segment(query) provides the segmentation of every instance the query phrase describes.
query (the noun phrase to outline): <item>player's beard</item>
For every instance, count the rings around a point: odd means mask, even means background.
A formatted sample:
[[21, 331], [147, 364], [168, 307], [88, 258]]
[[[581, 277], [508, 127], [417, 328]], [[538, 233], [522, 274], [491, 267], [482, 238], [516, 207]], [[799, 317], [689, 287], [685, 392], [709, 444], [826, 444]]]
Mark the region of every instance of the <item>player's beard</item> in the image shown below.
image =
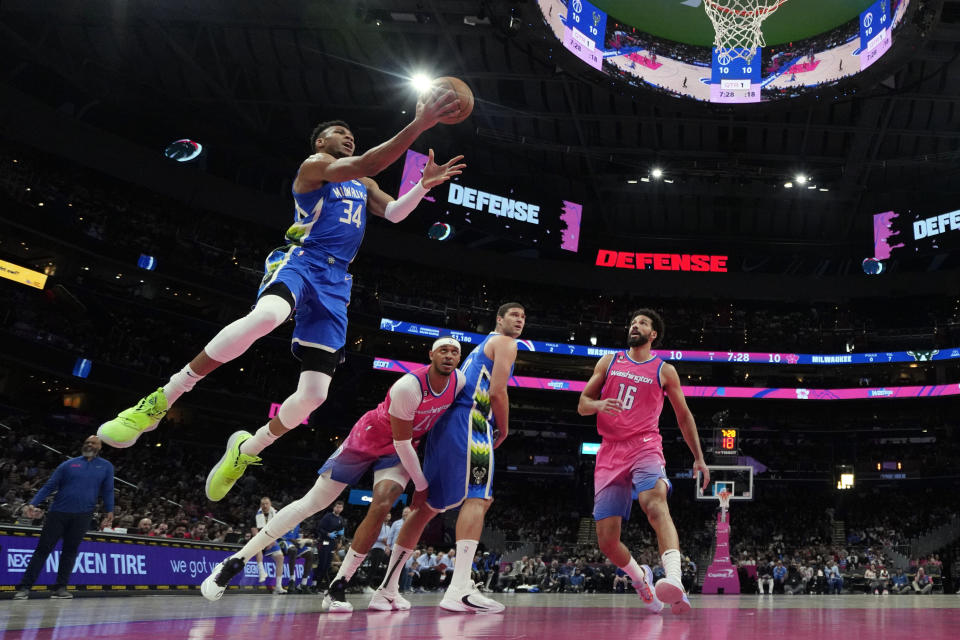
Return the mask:
[[628, 334], [628, 347], [639, 347], [645, 345], [649, 340], [649, 336], [641, 333], [636, 334]]

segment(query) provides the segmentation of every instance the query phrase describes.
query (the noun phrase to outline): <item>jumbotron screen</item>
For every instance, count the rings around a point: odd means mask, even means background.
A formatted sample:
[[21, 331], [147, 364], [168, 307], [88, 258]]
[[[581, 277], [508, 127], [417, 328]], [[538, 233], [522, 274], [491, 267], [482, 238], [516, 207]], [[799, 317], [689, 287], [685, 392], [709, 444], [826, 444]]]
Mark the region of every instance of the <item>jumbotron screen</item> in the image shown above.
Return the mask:
[[[647, 87], [698, 100], [720, 103], [747, 103], [794, 97], [810, 90], [817, 90], [864, 71], [891, 48], [895, 28], [901, 23], [911, 0], [877, 0], [818, 40], [816, 36], [806, 39], [815, 43], [813, 50], [802, 41], [764, 51], [733, 48], [734, 56], [718, 56], [716, 47], [682, 45], [666, 36], [650, 35], [663, 30], [664, 20], [673, 24], [668, 30], [676, 39], [697, 30], [696, 24], [708, 23], [703, 3], [696, 1], [647, 0], [638, 16], [634, 13], [632, 19], [645, 24], [623, 24], [588, 0], [537, 0], [544, 22], [561, 44], [587, 65], [634, 86]], [[817, 23], [818, 14], [832, 8], [832, 0], [807, 0], [804, 5], [793, 3], [777, 10], [793, 12], [806, 23]], [[694, 53], [700, 47], [702, 55]]]
[[[429, 236], [441, 241], [461, 236], [473, 241], [484, 235], [491, 235], [512, 241], [512, 245], [528, 246], [539, 249], [578, 252], [582, 205], [565, 199], [560, 196], [541, 192], [527, 185], [510, 185], [468, 168], [462, 175], [431, 190], [418, 207], [418, 219], [427, 224]], [[428, 156], [409, 149], [406, 156], [399, 192], [401, 196], [410, 190], [421, 178]]]
[[960, 249], [960, 209], [951, 212], [932, 214], [923, 214], [911, 212], [897, 212], [891, 211], [875, 214], [873, 227], [874, 237], [874, 256], [876, 260], [914, 256], [929, 255]]

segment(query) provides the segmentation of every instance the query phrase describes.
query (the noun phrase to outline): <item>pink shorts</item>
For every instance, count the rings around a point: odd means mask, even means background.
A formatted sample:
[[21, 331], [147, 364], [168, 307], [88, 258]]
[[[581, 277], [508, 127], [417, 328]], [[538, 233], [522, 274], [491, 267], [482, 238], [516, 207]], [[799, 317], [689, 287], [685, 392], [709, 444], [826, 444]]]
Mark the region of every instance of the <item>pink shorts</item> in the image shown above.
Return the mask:
[[645, 446], [642, 436], [628, 441], [612, 441], [604, 440], [598, 452], [594, 477], [595, 493], [594, 520], [601, 520], [608, 517], [618, 516], [624, 519], [629, 519], [633, 502], [641, 492], [652, 489], [661, 478], [667, 483], [668, 493], [672, 492], [672, 485], [666, 475], [662, 450], [659, 446], [655, 449]]

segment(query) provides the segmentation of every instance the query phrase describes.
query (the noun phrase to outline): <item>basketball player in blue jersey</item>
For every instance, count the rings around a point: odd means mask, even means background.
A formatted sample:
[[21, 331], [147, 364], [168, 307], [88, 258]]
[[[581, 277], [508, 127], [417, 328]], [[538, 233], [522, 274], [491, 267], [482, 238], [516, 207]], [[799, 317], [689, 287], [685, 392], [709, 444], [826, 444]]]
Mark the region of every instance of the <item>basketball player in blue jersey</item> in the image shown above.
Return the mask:
[[426, 526], [437, 513], [460, 506], [456, 527], [456, 561], [452, 578], [439, 606], [449, 611], [483, 613], [498, 613], [506, 609], [502, 604], [480, 593], [471, 578], [472, 563], [483, 527], [485, 514], [492, 503], [493, 452], [508, 435], [509, 404], [507, 386], [513, 371], [517, 350], [516, 341], [525, 325], [525, 311], [522, 305], [512, 302], [501, 305], [497, 312], [496, 330], [474, 349], [460, 367], [467, 382], [456, 401], [428, 435], [423, 470], [427, 486], [415, 493], [412, 505], [414, 511], [404, 523], [393, 547], [386, 575], [371, 601], [370, 608], [378, 608], [377, 602], [394, 600], [397, 596], [400, 573]]
[[347, 307], [353, 278], [347, 271], [362, 241], [368, 212], [396, 223], [407, 217], [430, 189], [461, 173], [460, 155], [441, 165], [434, 163], [432, 149], [420, 183], [397, 200], [382, 191], [372, 178], [395, 162], [422, 133], [436, 124], [441, 118], [456, 114], [460, 107], [455, 92], [434, 90], [426, 99], [418, 102], [414, 120], [391, 139], [355, 157], [355, 140], [347, 123], [338, 120], [319, 124], [310, 137], [313, 153], [301, 165], [293, 185], [295, 221], [286, 233], [287, 247], [273, 252], [267, 261], [267, 273], [258, 292], [257, 303], [249, 314], [222, 329], [188, 365], [171, 377], [168, 383], [99, 428], [101, 440], [114, 447], [130, 447], [141, 434], [154, 429], [172, 404], [211, 371], [243, 354], [256, 341], [295, 315], [292, 352], [303, 363], [296, 392], [284, 400], [277, 415], [253, 434], [240, 430], [230, 436], [225, 453], [206, 479], [206, 495], [212, 502], [222, 499], [249, 465], [260, 462], [259, 453], [283, 434], [305, 421], [324, 401], [346, 340]]

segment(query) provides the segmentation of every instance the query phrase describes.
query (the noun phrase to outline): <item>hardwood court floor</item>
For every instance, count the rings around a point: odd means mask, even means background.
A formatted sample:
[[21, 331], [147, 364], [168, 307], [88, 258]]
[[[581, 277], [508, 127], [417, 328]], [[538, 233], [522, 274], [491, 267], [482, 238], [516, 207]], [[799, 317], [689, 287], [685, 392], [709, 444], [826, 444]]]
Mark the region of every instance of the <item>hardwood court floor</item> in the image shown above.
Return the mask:
[[256, 640], [334, 638], [340, 639], [415, 640], [475, 638], [493, 639], [616, 640], [629, 638], [683, 640], [789, 640], [917, 638], [936, 640], [960, 637], [960, 595], [928, 596], [702, 596], [692, 598], [694, 609], [686, 615], [650, 615], [633, 595], [498, 594], [508, 610], [500, 615], [454, 614], [438, 609], [439, 594], [411, 595], [412, 611], [389, 613], [365, 611], [368, 596], [348, 596], [357, 610], [350, 615], [321, 613], [319, 596], [275, 596], [264, 594], [227, 594], [220, 602], [210, 604], [195, 592], [178, 595], [98, 597], [78, 597], [72, 600], [51, 600], [36, 592], [29, 602], [0, 601], [0, 638], [48, 640], [68, 638], [224, 640]]

